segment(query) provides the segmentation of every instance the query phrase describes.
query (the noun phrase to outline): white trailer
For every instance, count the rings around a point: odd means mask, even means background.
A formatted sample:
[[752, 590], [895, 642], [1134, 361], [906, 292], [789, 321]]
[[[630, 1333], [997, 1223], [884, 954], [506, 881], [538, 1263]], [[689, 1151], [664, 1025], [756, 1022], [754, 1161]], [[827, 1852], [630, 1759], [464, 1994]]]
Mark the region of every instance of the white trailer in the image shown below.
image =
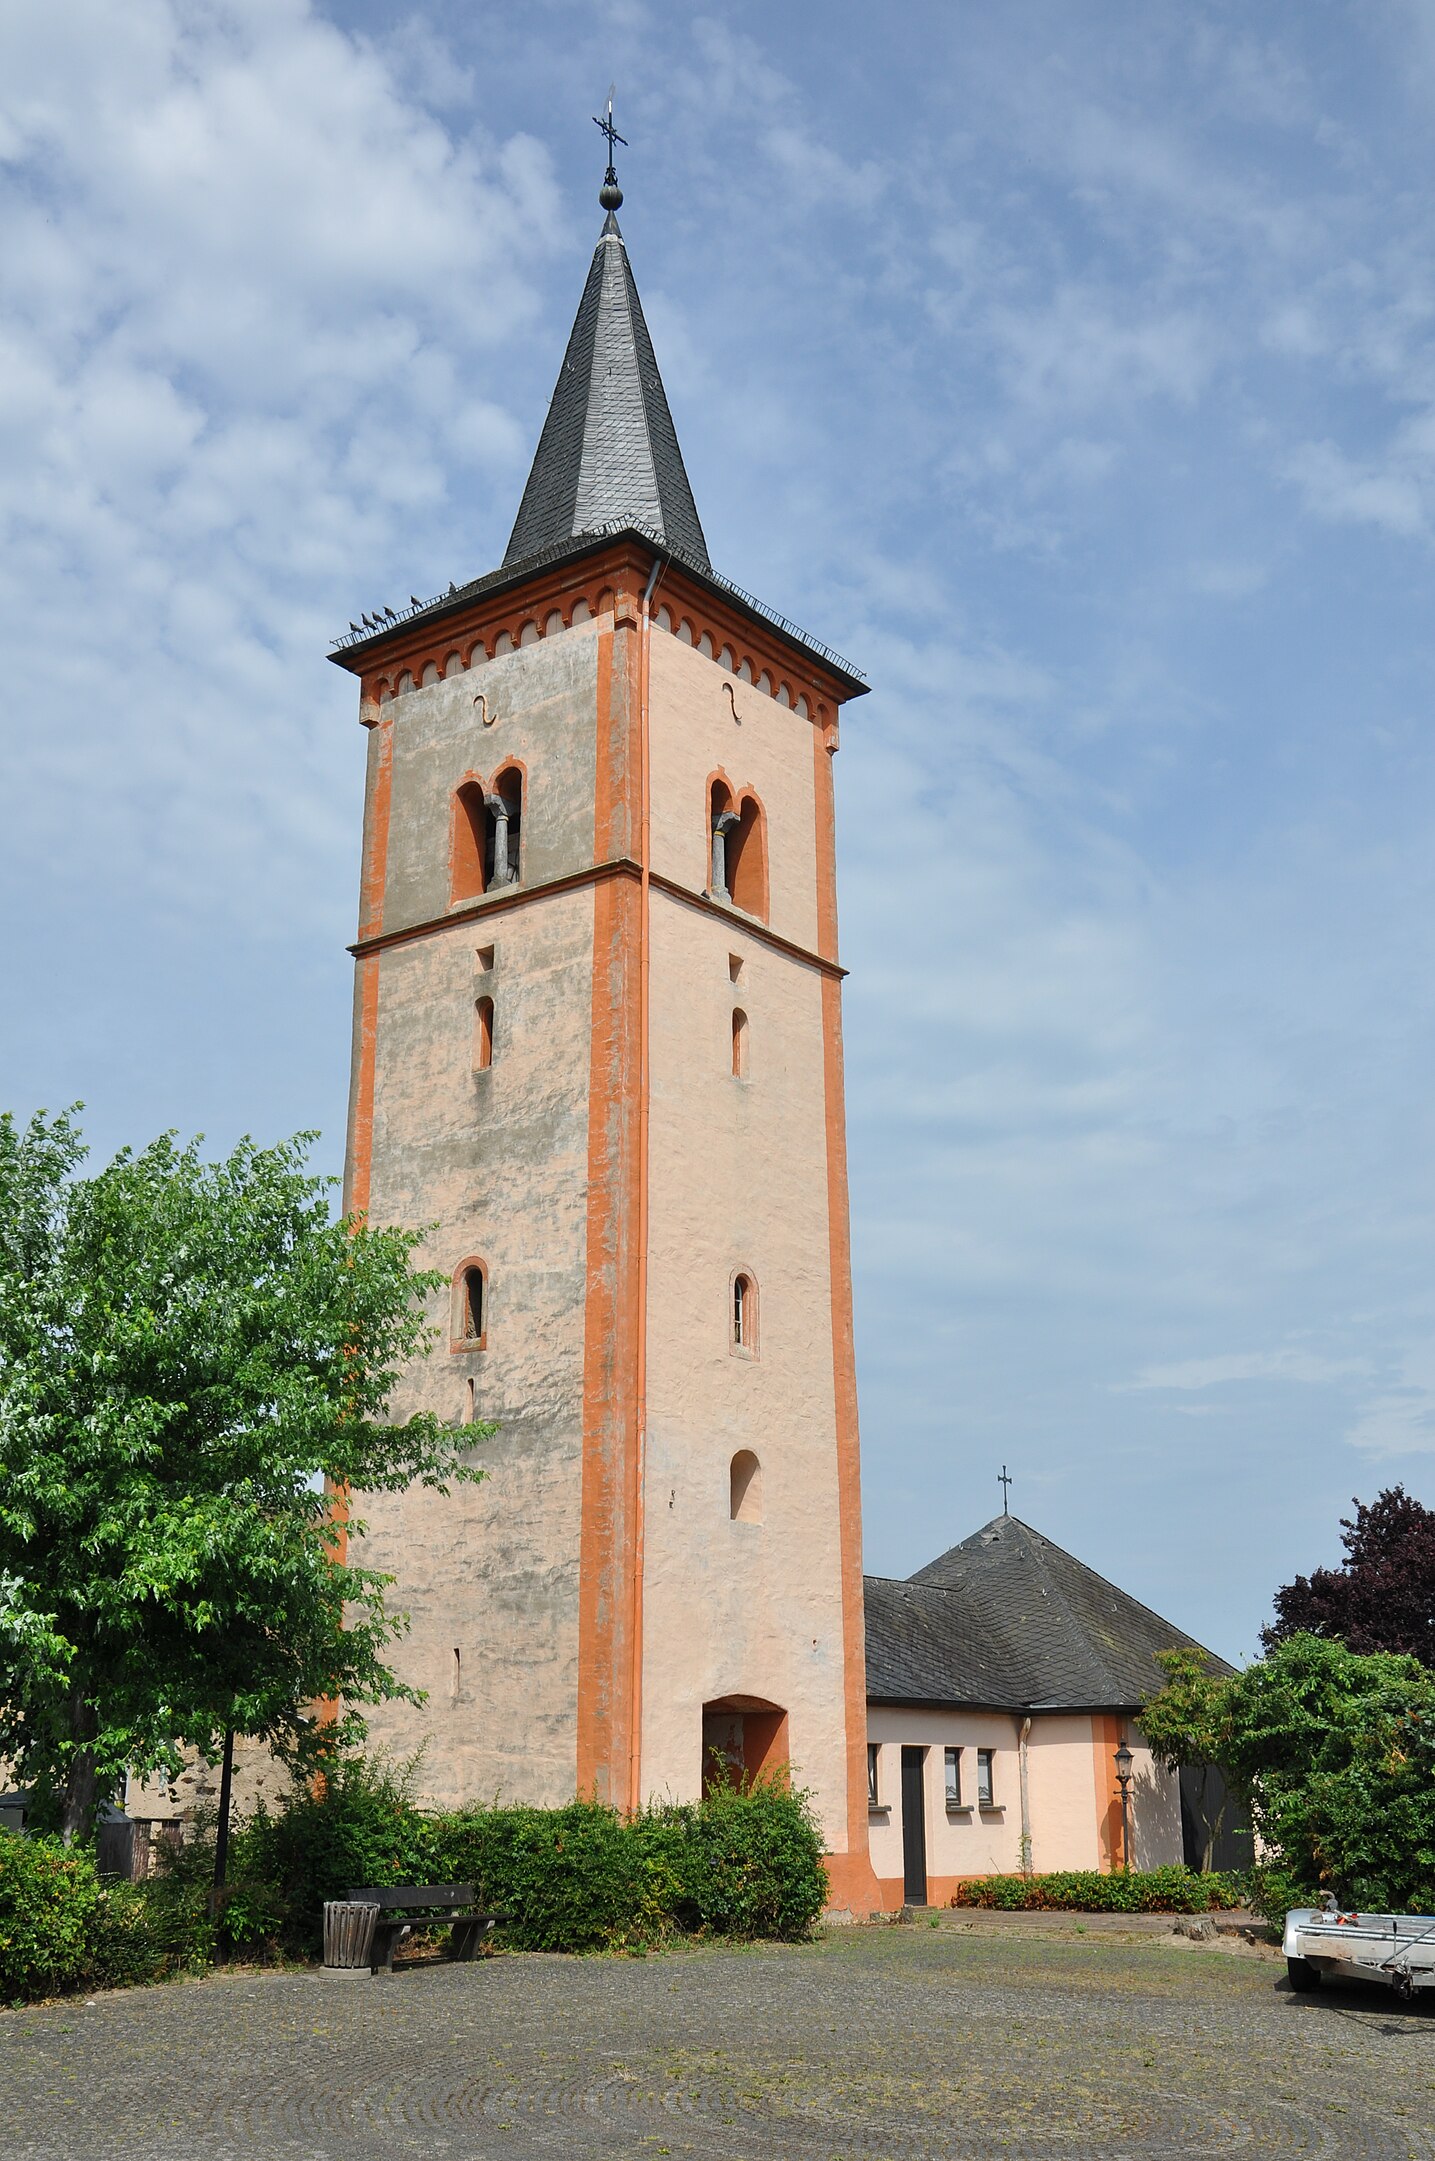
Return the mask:
[[1304, 1992], [1318, 1987], [1324, 1979], [1369, 1981], [1388, 1986], [1407, 1999], [1417, 1990], [1435, 1988], [1435, 1916], [1340, 1911], [1332, 1901], [1320, 1909], [1296, 1909], [1287, 1914], [1283, 1944], [1291, 1987]]

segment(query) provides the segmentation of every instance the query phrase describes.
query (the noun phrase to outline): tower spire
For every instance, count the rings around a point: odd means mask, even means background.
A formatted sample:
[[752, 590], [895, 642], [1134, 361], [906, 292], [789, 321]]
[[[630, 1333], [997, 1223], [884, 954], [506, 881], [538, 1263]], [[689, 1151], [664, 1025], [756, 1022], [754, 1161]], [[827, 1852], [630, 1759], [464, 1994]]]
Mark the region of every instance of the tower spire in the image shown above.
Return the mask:
[[613, 162], [615, 144], [627, 145], [613, 123], [611, 86], [604, 117], [593, 116], [608, 144], [608, 163], [599, 199], [606, 216], [504, 560], [510, 566], [549, 547], [607, 527], [635, 526], [703, 572], [711, 570], [705, 539], [615, 211], [623, 201]]

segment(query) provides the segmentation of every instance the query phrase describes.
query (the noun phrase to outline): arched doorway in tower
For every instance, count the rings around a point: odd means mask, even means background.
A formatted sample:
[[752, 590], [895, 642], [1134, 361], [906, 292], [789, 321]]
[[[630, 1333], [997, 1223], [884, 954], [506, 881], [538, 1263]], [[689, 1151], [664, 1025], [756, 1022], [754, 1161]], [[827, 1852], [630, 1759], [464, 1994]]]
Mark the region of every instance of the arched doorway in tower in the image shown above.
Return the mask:
[[788, 1714], [780, 1707], [761, 1697], [735, 1694], [705, 1703], [702, 1714], [702, 1785], [705, 1792], [723, 1783], [736, 1787], [784, 1769], [788, 1762]]

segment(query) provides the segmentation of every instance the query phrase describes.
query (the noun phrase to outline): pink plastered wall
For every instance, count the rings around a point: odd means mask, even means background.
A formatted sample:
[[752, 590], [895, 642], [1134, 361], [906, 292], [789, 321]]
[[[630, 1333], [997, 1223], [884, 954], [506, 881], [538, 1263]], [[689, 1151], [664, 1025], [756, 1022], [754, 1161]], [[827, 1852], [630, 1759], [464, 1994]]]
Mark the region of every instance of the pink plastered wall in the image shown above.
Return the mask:
[[[738, 1694], [785, 1710], [793, 1775], [813, 1789], [830, 1851], [847, 1851], [844, 1685], [821, 976], [811, 965], [767, 945], [736, 909], [717, 918], [655, 888], [651, 905], [651, 1104], [642, 1772], [644, 1791], [689, 1798], [700, 1789], [703, 1702]], [[651, 635], [652, 864], [696, 895], [707, 885], [707, 779], [715, 769], [759, 793], [767, 818], [771, 926], [793, 942], [815, 943], [817, 921], [812, 724], [750, 685], [736, 683], [716, 662], [657, 629]], [[729, 1521], [729, 1465], [738, 1449], [752, 1450], [762, 1466], [762, 1522]], [[730, 1345], [732, 1276], [749, 1271], [757, 1287], [757, 1354], [736, 1354]], [[732, 1013], [748, 1015], [746, 1077], [732, 1076]]]
[[670, 634], [654, 628], [650, 635], [652, 822], [652, 869], [698, 892], [709, 884], [708, 781], [712, 773], [724, 774], [736, 797], [749, 790], [758, 796], [765, 814], [771, 928], [809, 950], [817, 946], [816, 810], [813, 771], [813, 723]]
[[[873, 1866], [890, 1906], [902, 1903], [903, 1855], [900, 1760], [902, 1745], [926, 1748], [924, 1792], [929, 1894], [940, 1903], [961, 1878], [1022, 1869], [1018, 1718], [1009, 1713], [874, 1705], [869, 1709], [868, 1740], [879, 1745], [879, 1808], [870, 1815], [869, 1838]], [[1028, 1743], [1028, 1790], [1032, 1870], [1109, 1869], [1121, 1859], [1106, 1839], [1105, 1798], [1097, 1789], [1098, 1760], [1104, 1773], [1105, 1720], [1078, 1713], [1033, 1715]], [[1182, 1846], [1177, 1780], [1157, 1767], [1135, 1729], [1125, 1729], [1134, 1757], [1132, 1790], [1133, 1865], [1142, 1868], [1181, 1862]], [[962, 1750], [962, 1808], [953, 1812], [946, 1806], [944, 1751], [954, 1745]], [[977, 1749], [993, 1749], [993, 1809], [977, 1806]]]

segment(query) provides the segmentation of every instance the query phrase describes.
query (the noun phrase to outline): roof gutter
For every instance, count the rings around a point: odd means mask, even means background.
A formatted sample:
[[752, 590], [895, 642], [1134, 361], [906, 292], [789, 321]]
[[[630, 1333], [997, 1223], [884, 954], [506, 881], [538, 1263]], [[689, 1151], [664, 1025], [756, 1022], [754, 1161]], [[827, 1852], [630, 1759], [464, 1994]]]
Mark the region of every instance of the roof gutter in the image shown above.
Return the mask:
[[395, 616], [395, 621], [367, 634], [347, 634], [334, 641], [329, 661], [357, 674], [400, 633], [439, 624], [528, 581], [542, 570], [566, 567], [623, 540], [635, 540], [758, 626], [773, 633], [836, 680], [848, 699], [866, 694], [870, 686], [860, 672], [833, 650], [717, 572], [690, 561], [659, 536], [634, 523], [614, 521], [604, 527], [551, 545], [530, 557], [499, 569]]

